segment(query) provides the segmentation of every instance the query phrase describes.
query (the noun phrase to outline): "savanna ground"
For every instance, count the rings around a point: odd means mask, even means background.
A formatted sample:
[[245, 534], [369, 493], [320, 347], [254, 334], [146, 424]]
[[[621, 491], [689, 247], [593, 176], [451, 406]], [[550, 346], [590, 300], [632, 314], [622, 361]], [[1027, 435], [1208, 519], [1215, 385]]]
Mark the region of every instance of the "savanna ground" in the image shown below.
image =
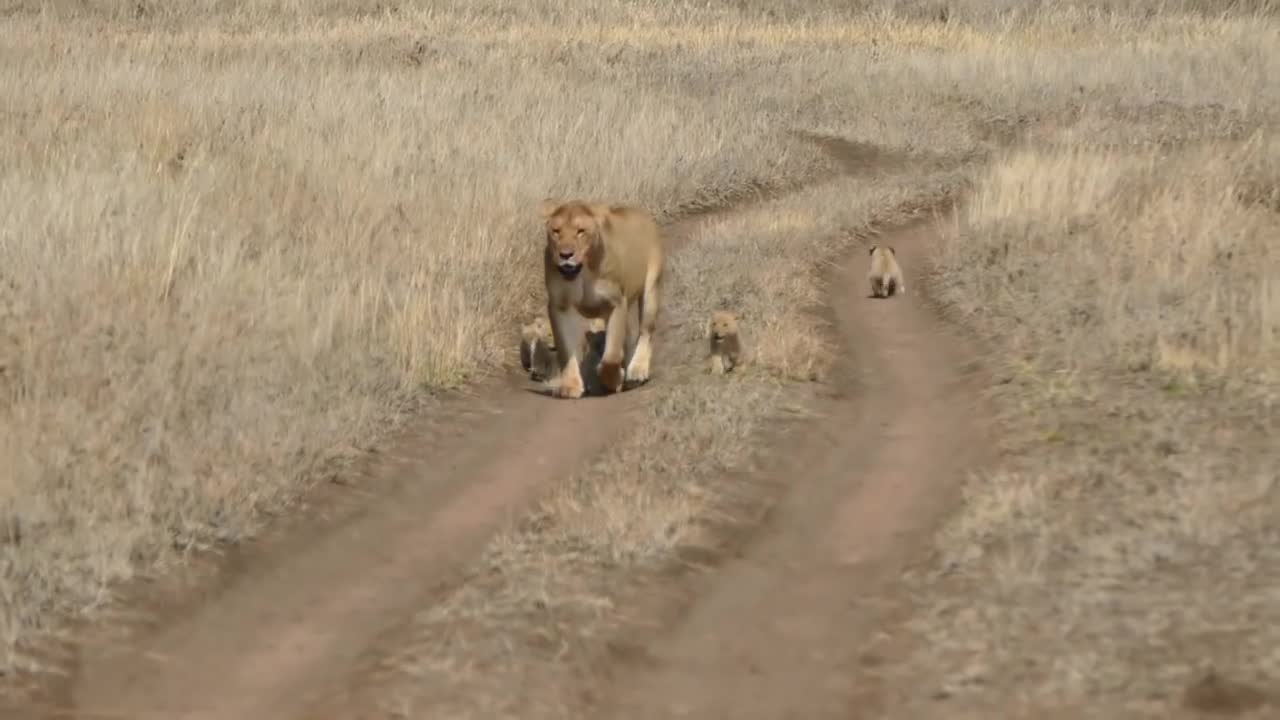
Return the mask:
[[[906, 578], [914, 599], [902, 627], [920, 641], [876, 670], [904, 713], [957, 717], [1008, 704], [1165, 718], [1174, 706], [1258, 706], [1280, 681], [1280, 559], [1275, 402], [1280, 321], [1280, 21], [1262, 4], [1002, 2], [698, 3], [291, 2], [16, 4], [0, 26], [0, 352], [1, 670], [37, 670], [38, 646], [72, 617], [98, 614], [122, 580], [165, 573], [201, 549], [246, 539], [446, 390], [484, 380], [514, 363], [515, 330], [541, 300], [537, 200], [579, 195], [641, 203], [665, 218], [770, 191], [777, 197], [703, 224], [672, 262], [659, 369], [633, 434], [547, 492], [528, 517], [494, 539], [467, 581], [419, 613], [400, 651], [379, 661], [379, 700], [412, 716], [514, 713], [531, 682], [585, 672], [619, 621], [628, 579], [655, 572], [703, 541], [708, 520], [724, 509], [725, 476], [752, 467], [754, 438], [805, 400], [832, 360], [818, 316], [824, 268], [872, 224], [966, 191], [965, 203], [928, 284], [949, 315], [984, 339], [1005, 418], [999, 462], [970, 481], [930, 560]], [[722, 304], [739, 311], [753, 356], [742, 372], [712, 381], [699, 373], [702, 317]], [[792, 129], [870, 144], [905, 161], [852, 173]], [[443, 679], [457, 690], [446, 708], [414, 691]]]

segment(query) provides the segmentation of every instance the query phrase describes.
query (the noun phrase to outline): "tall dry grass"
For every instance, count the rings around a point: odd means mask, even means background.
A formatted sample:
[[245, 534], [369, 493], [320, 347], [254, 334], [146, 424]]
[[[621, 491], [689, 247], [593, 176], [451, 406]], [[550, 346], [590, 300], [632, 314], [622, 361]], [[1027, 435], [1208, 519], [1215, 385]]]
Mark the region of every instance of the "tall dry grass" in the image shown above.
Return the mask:
[[[1004, 158], [983, 178], [966, 217], [966, 241], [950, 244], [944, 260], [957, 282], [950, 295], [960, 310], [1004, 318], [1011, 325], [1005, 333], [1017, 356], [1027, 356], [1052, 341], [1071, 372], [1134, 371], [1179, 372], [1243, 381], [1274, 381], [1280, 354], [1280, 288], [1276, 288], [1280, 251], [1273, 245], [1280, 227], [1275, 194], [1280, 191], [1280, 139], [1271, 132], [1257, 132], [1240, 142], [1222, 142], [1163, 152], [1101, 149], [1074, 143], [1057, 150], [1027, 149]], [[1034, 317], [1025, 317], [1024, 304], [1032, 293], [1038, 300]]]
[[172, 32], [32, 19], [6, 22], [0, 86], [6, 99], [0, 131], [0, 468], [0, 513], [11, 537], [2, 549], [1, 669], [21, 661], [10, 648], [53, 616], [97, 607], [111, 582], [176, 563], [190, 549], [251, 534], [265, 512], [281, 510], [303, 485], [376, 436], [426, 387], [447, 387], [481, 376], [505, 357], [512, 319], [536, 297], [536, 200], [558, 194], [624, 198], [661, 209], [717, 198], [763, 180], [784, 182], [811, 172], [815, 153], [777, 136], [747, 108], [752, 99], [742, 83], [726, 85], [713, 104], [660, 77], [624, 88], [583, 75], [559, 53], [459, 43], [448, 53], [418, 52], [413, 44], [371, 59], [328, 43], [331, 33], [374, 47], [399, 26], [387, 19], [223, 35], [195, 26]]

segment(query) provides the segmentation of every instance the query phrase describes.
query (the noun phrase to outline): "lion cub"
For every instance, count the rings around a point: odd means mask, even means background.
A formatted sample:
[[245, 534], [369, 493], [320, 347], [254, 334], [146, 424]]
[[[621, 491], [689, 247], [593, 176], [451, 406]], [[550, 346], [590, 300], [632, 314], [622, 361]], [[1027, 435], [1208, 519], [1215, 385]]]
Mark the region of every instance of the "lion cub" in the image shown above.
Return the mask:
[[901, 269], [896, 259], [896, 252], [893, 247], [872, 245], [869, 250], [870, 258], [870, 268], [868, 274], [872, 296], [879, 298], [889, 297], [894, 294], [905, 294], [905, 286]]
[[740, 363], [741, 344], [737, 317], [731, 312], [722, 310], [713, 312], [707, 324], [706, 335], [709, 340], [708, 370], [715, 374], [723, 374], [729, 372]]
[[520, 358], [522, 367], [529, 372], [532, 380], [549, 379], [554, 373], [553, 338], [548, 321], [543, 316], [538, 316], [529, 323], [521, 326]]
[[[532, 380], [548, 380], [555, 375], [554, 336], [546, 317], [538, 316], [529, 323], [521, 326], [520, 356], [522, 368], [529, 372]], [[603, 352], [605, 322], [601, 319], [592, 319], [582, 339], [579, 352], [583, 357], [600, 356]]]

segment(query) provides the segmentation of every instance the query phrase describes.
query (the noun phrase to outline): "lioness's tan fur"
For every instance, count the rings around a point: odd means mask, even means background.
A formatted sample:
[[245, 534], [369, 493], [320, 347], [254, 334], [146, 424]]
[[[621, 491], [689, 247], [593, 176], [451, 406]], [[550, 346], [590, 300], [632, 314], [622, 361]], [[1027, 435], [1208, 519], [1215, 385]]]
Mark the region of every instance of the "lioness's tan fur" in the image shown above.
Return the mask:
[[[552, 392], [559, 398], [579, 398], [585, 392], [579, 364], [584, 353], [579, 344], [564, 341], [582, 336], [583, 319], [599, 319], [605, 322], [605, 342], [598, 373], [603, 390], [616, 393], [627, 379], [641, 384], [649, 379], [652, 354], [652, 333], [656, 327], [665, 259], [664, 239], [652, 215], [640, 208], [571, 201], [560, 203], [545, 199], [538, 208], [545, 221], [544, 273], [548, 297], [548, 310], [555, 342], [560, 374]], [[631, 356], [624, 375], [622, 368], [625, 353]]]
[[731, 371], [740, 363], [741, 345], [738, 320], [732, 312], [722, 310], [713, 312], [707, 322], [706, 333], [709, 343], [708, 370], [715, 374], [723, 374]]
[[893, 247], [872, 245], [869, 250], [870, 258], [870, 267], [868, 273], [868, 280], [870, 284], [872, 296], [878, 298], [889, 297], [895, 294], [905, 294], [905, 286], [901, 269], [896, 259], [896, 252]]

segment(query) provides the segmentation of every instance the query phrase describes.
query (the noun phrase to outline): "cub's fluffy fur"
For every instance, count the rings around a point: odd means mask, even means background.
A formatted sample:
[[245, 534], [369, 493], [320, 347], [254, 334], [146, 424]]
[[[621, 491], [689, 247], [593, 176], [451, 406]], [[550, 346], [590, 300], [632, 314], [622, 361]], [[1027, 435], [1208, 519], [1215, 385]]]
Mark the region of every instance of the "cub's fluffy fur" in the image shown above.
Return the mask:
[[889, 297], [896, 293], [905, 294], [905, 286], [901, 269], [896, 259], [896, 252], [893, 247], [872, 245], [869, 250], [870, 258], [870, 266], [868, 275], [872, 296], [879, 298]]
[[[591, 203], [576, 200], [559, 203], [546, 199], [539, 207], [545, 230], [544, 273], [548, 299], [548, 313], [555, 341], [559, 375], [552, 391], [556, 397], [580, 399], [585, 390], [579, 362], [585, 356], [579, 343], [566, 340], [582, 337], [583, 318], [600, 320], [605, 323], [605, 338], [597, 375], [605, 392], [621, 391], [624, 380], [642, 383], [649, 379], [652, 354], [652, 335], [656, 327], [665, 260], [664, 238], [651, 214], [640, 208]], [[624, 354], [631, 357], [623, 375]]]
[[716, 374], [723, 374], [729, 372], [740, 363], [741, 343], [737, 317], [731, 312], [722, 310], [713, 312], [706, 325], [706, 333], [709, 343], [708, 370]]
[[[550, 325], [545, 317], [537, 316], [529, 323], [521, 326], [520, 357], [522, 367], [529, 372], [532, 380], [550, 380], [555, 374], [555, 347]], [[580, 353], [584, 358], [594, 356], [598, 360], [603, 350], [605, 324], [603, 320], [593, 319], [590, 323], [581, 343]]]
[[534, 380], [547, 380], [554, 374], [553, 347], [553, 337], [547, 320], [540, 316], [521, 327], [520, 357], [522, 366]]

